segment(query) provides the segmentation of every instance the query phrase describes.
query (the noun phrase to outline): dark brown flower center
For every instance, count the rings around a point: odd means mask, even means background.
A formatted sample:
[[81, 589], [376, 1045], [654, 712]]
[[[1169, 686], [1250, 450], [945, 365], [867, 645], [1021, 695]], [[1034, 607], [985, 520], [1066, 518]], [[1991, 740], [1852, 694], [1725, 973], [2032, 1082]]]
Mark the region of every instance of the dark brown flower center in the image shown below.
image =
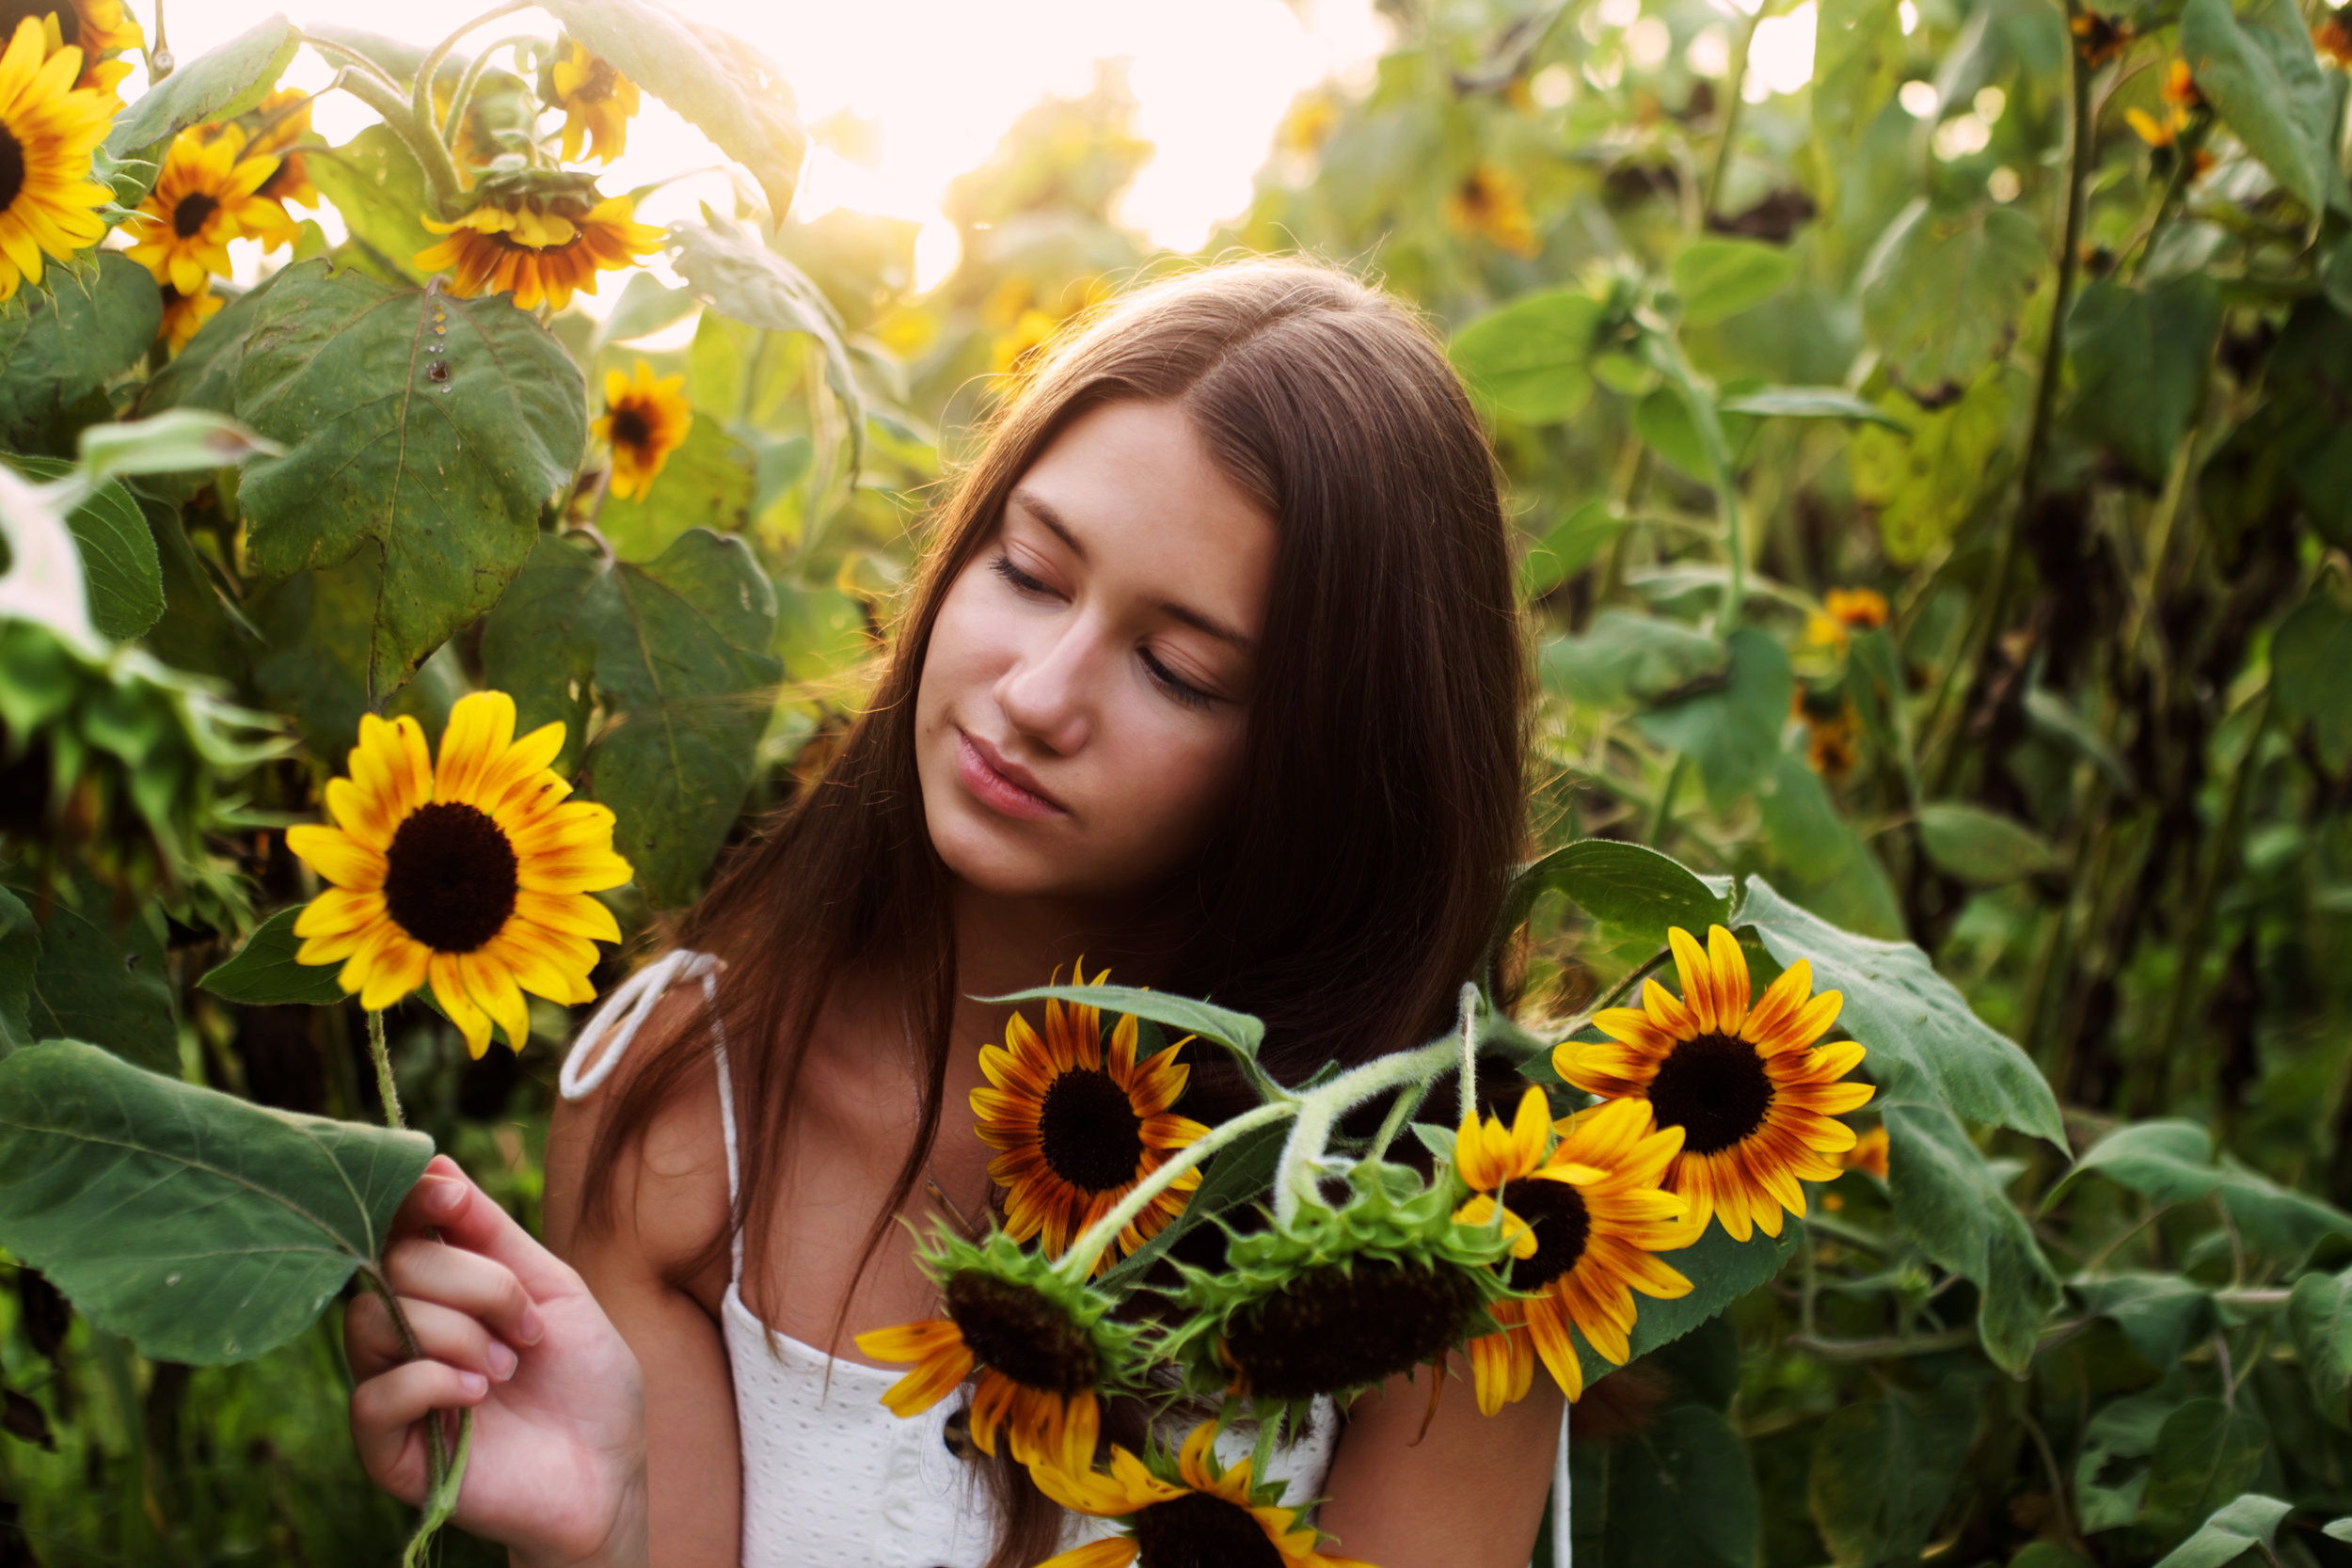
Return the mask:
[[1238, 1316], [1226, 1340], [1226, 1351], [1248, 1378], [1251, 1394], [1271, 1399], [1300, 1399], [1375, 1383], [1436, 1358], [1460, 1340], [1478, 1300], [1475, 1285], [1455, 1269], [1359, 1258], [1311, 1269]]
[[650, 444], [652, 436], [650, 424], [643, 409], [633, 404], [623, 404], [612, 408], [611, 428], [612, 443], [617, 447], [642, 448]]
[[1268, 1539], [1263, 1528], [1250, 1513], [1234, 1503], [1208, 1494], [1194, 1492], [1143, 1509], [1132, 1522], [1141, 1568], [1282, 1568], [1283, 1556]]
[[1041, 1149], [1050, 1168], [1064, 1180], [1091, 1194], [1120, 1188], [1135, 1180], [1144, 1148], [1140, 1124], [1126, 1091], [1102, 1069], [1077, 1069], [1060, 1073], [1045, 1095], [1039, 1118]]
[[1752, 1043], [1715, 1032], [1677, 1043], [1660, 1068], [1648, 1089], [1658, 1124], [1684, 1128], [1684, 1152], [1708, 1155], [1732, 1147], [1760, 1129], [1774, 1099], [1772, 1082]]
[[516, 856], [507, 836], [493, 819], [471, 805], [438, 801], [419, 809], [402, 823], [386, 853], [388, 870], [384, 888], [389, 914], [413, 938], [437, 951], [464, 954], [480, 948], [496, 935], [514, 908], [518, 886]]
[[257, 195], [283, 199], [283, 193], [293, 188], [303, 170], [298, 154], [280, 158], [267, 180], [258, 188]]
[[575, 100], [584, 104], [593, 104], [604, 102], [613, 95], [618, 73], [614, 67], [599, 57], [590, 59], [587, 74], [574, 95]]
[[5, 127], [0, 127], [0, 211], [6, 211], [14, 201], [23, 189], [26, 174], [26, 163], [22, 146]]
[[196, 237], [220, 204], [215, 197], [201, 192], [185, 195], [175, 204], [172, 214], [174, 231], [179, 238], [185, 239]]
[[946, 1307], [976, 1360], [1029, 1388], [1070, 1398], [1093, 1388], [1099, 1377], [1099, 1364], [1089, 1337], [1064, 1310], [1028, 1289], [968, 1269], [952, 1276], [946, 1287]]
[[1518, 1289], [1531, 1291], [1568, 1273], [1582, 1256], [1590, 1237], [1590, 1214], [1581, 1194], [1569, 1182], [1547, 1180], [1528, 1180], [1509, 1185], [1502, 1194], [1503, 1204], [1515, 1214], [1529, 1223], [1537, 1243], [1534, 1256], [1512, 1262], [1511, 1282]]

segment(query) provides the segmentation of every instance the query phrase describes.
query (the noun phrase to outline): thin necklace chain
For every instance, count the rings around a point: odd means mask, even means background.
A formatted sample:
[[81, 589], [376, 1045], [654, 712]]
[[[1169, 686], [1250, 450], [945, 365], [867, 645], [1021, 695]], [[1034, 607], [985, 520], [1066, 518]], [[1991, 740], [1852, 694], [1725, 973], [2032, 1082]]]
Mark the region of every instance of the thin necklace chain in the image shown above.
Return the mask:
[[[927, 1155], [924, 1173], [928, 1194], [947, 1214], [968, 1242], [979, 1242], [981, 1229], [948, 1195], [932, 1164]], [[917, 1123], [920, 1123], [921, 1066], [909, 1010], [901, 1004], [902, 1035], [907, 1050], [912, 1081], [915, 1085]]]

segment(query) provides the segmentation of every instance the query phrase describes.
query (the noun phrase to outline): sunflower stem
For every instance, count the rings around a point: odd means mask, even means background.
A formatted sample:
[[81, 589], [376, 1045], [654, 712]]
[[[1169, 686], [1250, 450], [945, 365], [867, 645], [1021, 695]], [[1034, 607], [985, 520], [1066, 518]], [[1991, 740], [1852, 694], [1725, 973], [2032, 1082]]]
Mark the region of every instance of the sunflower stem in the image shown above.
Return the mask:
[[[460, 79], [439, 134], [444, 146], [451, 150], [453, 157], [460, 129], [482, 80], [493, 56], [501, 50], [522, 44], [544, 41], [536, 34], [519, 33], [501, 38], [480, 51], [469, 65]], [[516, 57], [516, 75], [522, 75], [519, 53]]]
[[437, 213], [448, 214], [462, 205], [463, 184], [451, 153], [432, 129], [429, 114], [421, 121], [396, 84], [364, 54], [330, 40], [305, 33], [300, 40], [328, 56], [359, 67], [342, 85], [342, 88], [373, 109], [417, 161], [431, 186]]
[[1458, 1108], [1460, 1120], [1467, 1121], [1475, 1116], [1477, 1107], [1476, 1084], [1475, 1078], [1479, 992], [1475, 984], [1464, 983], [1458, 996], [1460, 1050], [1458, 1075]]
[[524, 8], [532, 0], [509, 0], [462, 24], [442, 40], [424, 58], [418, 71], [411, 91], [411, 118], [420, 125], [429, 126], [433, 123], [432, 90], [434, 82], [458, 42], [469, 33], [493, 20]]
[[[371, 1263], [358, 1270], [362, 1281], [383, 1303], [401, 1342], [405, 1361], [423, 1359], [422, 1348], [398, 1298], [376, 1266]], [[443, 1494], [449, 1481], [450, 1459], [440, 1411], [429, 1411], [424, 1420], [427, 1481], [424, 1497], [428, 1511], [436, 1498]], [[468, 1436], [470, 1432], [470, 1410], [465, 1413]], [[413, 1555], [418, 1542], [412, 1537], [409, 1550]]]
[[1389, 1088], [1417, 1082], [1423, 1084], [1459, 1064], [1459, 1047], [1452, 1032], [1421, 1047], [1377, 1058], [1300, 1095], [1295, 1104], [1296, 1119], [1279, 1163], [1274, 1189], [1275, 1215], [1279, 1224], [1295, 1219], [1301, 1199], [1313, 1191], [1312, 1166], [1322, 1159], [1335, 1120], [1345, 1111]]
[[371, 1009], [367, 1011], [370, 1049], [386, 1126], [396, 1130], [405, 1129], [405, 1123], [389, 1058], [381, 1011]]
[[1371, 1161], [1380, 1161], [1404, 1127], [1425, 1101], [1428, 1085], [1407, 1085], [1400, 1091], [1387, 1113], [1367, 1156]]
[[1268, 1102], [1217, 1125], [1193, 1143], [1174, 1152], [1129, 1192], [1120, 1203], [1075, 1238], [1057, 1267], [1059, 1274], [1073, 1284], [1090, 1279], [1097, 1259], [1125, 1227], [1181, 1176], [1248, 1132], [1297, 1114], [1301, 1101], [1285, 1101]]

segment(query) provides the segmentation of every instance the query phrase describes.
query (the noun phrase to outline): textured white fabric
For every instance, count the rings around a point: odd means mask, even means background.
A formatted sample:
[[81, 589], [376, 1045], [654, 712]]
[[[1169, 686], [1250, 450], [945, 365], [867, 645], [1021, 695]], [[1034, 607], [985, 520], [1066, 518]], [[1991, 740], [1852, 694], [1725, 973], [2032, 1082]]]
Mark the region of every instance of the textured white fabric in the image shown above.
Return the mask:
[[[742, 1568], [981, 1568], [993, 1540], [993, 1510], [985, 1487], [945, 1441], [946, 1421], [961, 1402], [952, 1397], [912, 1420], [893, 1417], [880, 1398], [903, 1371], [836, 1359], [802, 1341], [772, 1331], [744, 1305], [740, 1294], [741, 1238], [735, 1241], [735, 1269], [723, 1301], [723, 1336], [731, 1365], [742, 1455]], [[611, 1072], [668, 984], [699, 977], [710, 996], [718, 959], [679, 950], [667, 956], [615, 990], [580, 1035], [560, 1081], [566, 1098], [580, 1099]], [[1275, 1453], [1269, 1476], [1289, 1481], [1286, 1498], [1295, 1503], [1321, 1496], [1337, 1437], [1336, 1409], [1328, 1400], [1317, 1400], [1302, 1440]], [[723, 1035], [714, 1040], [731, 1200], [738, 1183], [738, 1144], [731, 1080]], [[1247, 1459], [1252, 1443], [1247, 1431], [1227, 1430], [1216, 1449], [1225, 1465]], [[1106, 1525], [1073, 1516], [1065, 1524], [1065, 1547], [1109, 1533]], [[579, 1070], [599, 1040], [606, 1053], [590, 1070]], [[660, 980], [638, 984], [658, 968]]]

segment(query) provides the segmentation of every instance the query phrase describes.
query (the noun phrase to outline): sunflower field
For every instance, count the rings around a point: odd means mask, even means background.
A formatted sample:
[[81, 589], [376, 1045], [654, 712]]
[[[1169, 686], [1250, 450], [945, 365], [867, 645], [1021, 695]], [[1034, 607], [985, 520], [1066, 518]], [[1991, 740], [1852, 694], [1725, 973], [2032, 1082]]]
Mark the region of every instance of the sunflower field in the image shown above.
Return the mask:
[[[1382, 0], [1395, 40], [1369, 72], [1302, 95], [1269, 147], [1251, 206], [1191, 259], [1153, 252], [1117, 214], [1149, 151], [1120, 73], [1032, 110], [948, 196], [961, 260], [918, 293], [911, 223], [792, 206], [808, 143], [781, 62], [653, 0], [543, 0], [553, 28], [499, 37], [508, 6], [430, 45], [275, 15], [212, 53], [174, 62], [136, 0], [4, 0], [0, 46], [0, 1566], [266, 1562], [499, 1561], [439, 1520], [465, 1433], [420, 1521], [366, 1482], [350, 1449], [336, 1302], [377, 1285], [384, 1227], [436, 1148], [533, 1227], [561, 1053], [753, 823], [814, 779], [861, 705], [929, 499], [1035, 354], [1122, 287], [1209, 258], [1300, 252], [1360, 269], [1425, 311], [1482, 405], [1506, 478], [1541, 694], [1530, 795], [1542, 836], [1454, 1035], [1356, 1072], [1261, 1086], [1256, 1111], [1180, 1132], [1103, 1200], [933, 1250], [947, 1318], [869, 1335], [871, 1354], [911, 1361], [904, 1414], [977, 1374], [976, 1435], [1000, 1422], [1057, 1502], [1123, 1519], [1185, 1489], [1272, 1503], [1195, 1443], [1092, 1469], [1094, 1401], [1165, 1363], [1202, 1395], [1242, 1385], [1265, 1414], [1448, 1356], [1493, 1407], [1549, 1376], [1574, 1394], [1568, 1485], [1537, 1549], [1612, 1568], [2352, 1565], [2352, 7], [2285, 0]], [[1022, 1004], [1176, 1127], [1170, 1039], [1255, 1064], [1258, 1021], [1179, 997], [1081, 984]], [[598, 181], [649, 95], [706, 135], [736, 199], [664, 229]], [[1282, 1334], [1355, 1311], [1368, 1280], [1420, 1293], [1422, 1331], [1343, 1335], [1318, 1358]], [[334, 146], [283, 76], [306, 50], [375, 121]], [[1039, 1404], [1018, 1369], [1041, 1323], [1086, 1364], [1082, 1397]], [[1809, 77], [1764, 73], [1759, 45], [1810, 40]], [[237, 239], [264, 247], [258, 281], [230, 276]], [[1387, 1096], [1374, 1137], [1342, 1113]]]

